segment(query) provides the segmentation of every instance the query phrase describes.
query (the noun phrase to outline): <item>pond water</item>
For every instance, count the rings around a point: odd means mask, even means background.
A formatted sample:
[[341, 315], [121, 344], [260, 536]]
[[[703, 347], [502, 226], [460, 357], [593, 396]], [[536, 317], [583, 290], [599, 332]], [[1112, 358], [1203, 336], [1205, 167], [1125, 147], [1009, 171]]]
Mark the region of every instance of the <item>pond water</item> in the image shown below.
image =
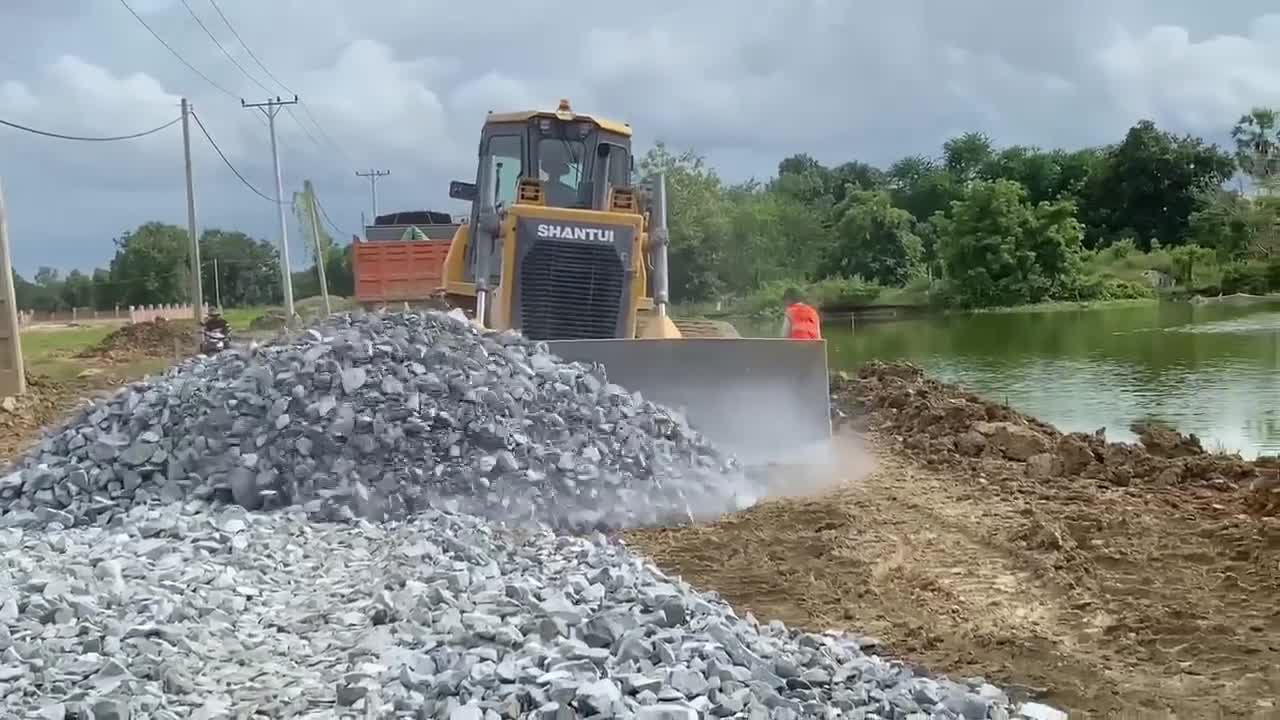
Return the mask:
[[938, 316], [839, 327], [829, 322], [825, 328], [831, 369], [853, 369], [871, 359], [905, 359], [924, 367], [936, 378], [960, 384], [990, 400], [1001, 401], [1065, 430], [1091, 432], [1105, 426], [1109, 440], [1134, 440], [1128, 426], [1140, 418], [1156, 418], [1200, 437], [1207, 449], [1238, 452], [1246, 457], [1280, 453], [1280, 305], [1280, 301], [1248, 305], [1168, 303], [1134, 307]]

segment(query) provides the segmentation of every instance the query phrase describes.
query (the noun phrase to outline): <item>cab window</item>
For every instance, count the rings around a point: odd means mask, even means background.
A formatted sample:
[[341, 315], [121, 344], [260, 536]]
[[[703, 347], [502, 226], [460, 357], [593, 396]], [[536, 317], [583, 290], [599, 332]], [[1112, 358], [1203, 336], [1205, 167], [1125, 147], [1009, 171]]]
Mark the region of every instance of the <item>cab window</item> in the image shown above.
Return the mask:
[[583, 179], [582, 172], [585, 147], [583, 141], [564, 138], [544, 137], [539, 139], [538, 149], [539, 169], [539, 177], [542, 181], [547, 198], [547, 204], [556, 207], [574, 207], [581, 204]]
[[614, 187], [626, 186], [630, 185], [630, 175], [629, 158], [626, 148], [618, 145], [608, 144], [609, 154], [609, 186]]
[[518, 182], [523, 172], [523, 136], [514, 135], [494, 135], [489, 138], [487, 152], [495, 181], [495, 203], [508, 207], [514, 204]]

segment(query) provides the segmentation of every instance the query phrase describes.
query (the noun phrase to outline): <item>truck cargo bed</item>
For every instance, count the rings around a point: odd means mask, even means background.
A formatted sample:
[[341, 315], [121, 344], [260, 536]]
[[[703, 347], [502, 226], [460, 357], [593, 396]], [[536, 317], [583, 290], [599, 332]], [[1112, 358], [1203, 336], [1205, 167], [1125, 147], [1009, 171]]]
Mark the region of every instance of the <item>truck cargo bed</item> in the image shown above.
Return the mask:
[[450, 245], [450, 240], [436, 240], [361, 242], [353, 244], [353, 268], [356, 301], [363, 304], [424, 300], [430, 299], [443, 284], [443, 267]]

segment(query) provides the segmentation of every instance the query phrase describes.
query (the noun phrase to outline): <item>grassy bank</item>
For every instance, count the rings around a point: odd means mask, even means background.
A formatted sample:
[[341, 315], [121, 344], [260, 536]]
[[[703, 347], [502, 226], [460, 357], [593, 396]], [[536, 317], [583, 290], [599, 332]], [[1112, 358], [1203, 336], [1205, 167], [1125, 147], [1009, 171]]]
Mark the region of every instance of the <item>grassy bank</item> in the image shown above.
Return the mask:
[[1115, 299], [1076, 301], [1062, 300], [1002, 307], [948, 310], [948, 312], [983, 314], [1037, 312], [1051, 312], [1111, 309], [1148, 306], [1167, 300], [1176, 300], [1176, 298], [1154, 295], [1144, 298]]
[[120, 326], [107, 326], [45, 328], [23, 331], [21, 338], [24, 364], [26, 372], [31, 375], [40, 376], [56, 381], [66, 381], [74, 378], [98, 374], [109, 364], [114, 374], [132, 377], [158, 371], [170, 362], [171, 358], [130, 358], [120, 362], [107, 363], [103, 360], [77, 357], [79, 353], [98, 344]]

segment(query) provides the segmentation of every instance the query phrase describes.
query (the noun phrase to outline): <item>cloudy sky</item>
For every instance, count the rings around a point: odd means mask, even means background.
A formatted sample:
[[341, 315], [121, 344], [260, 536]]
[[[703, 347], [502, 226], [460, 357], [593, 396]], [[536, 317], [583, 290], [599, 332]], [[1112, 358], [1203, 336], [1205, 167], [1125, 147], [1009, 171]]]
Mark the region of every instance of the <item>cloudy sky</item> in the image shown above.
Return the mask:
[[[0, 0], [0, 119], [69, 135], [128, 135], [177, 118], [180, 97], [189, 97], [212, 137], [251, 184], [271, 196], [275, 190], [264, 119], [238, 102], [297, 93], [305, 104], [278, 118], [286, 195], [310, 178], [331, 217], [349, 238], [369, 209], [368, 182], [354, 176], [355, 169], [386, 168], [393, 174], [379, 182], [379, 210], [434, 208], [457, 212], [464, 209], [446, 197], [448, 179], [472, 177], [477, 133], [486, 110], [550, 107], [566, 96], [575, 108], [631, 121], [642, 148], [657, 140], [705, 153], [729, 180], [770, 176], [781, 157], [803, 150], [831, 164], [854, 158], [883, 165], [904, 154], [935, 153], [944, 138], [970, 129], [986, 131], [1001, 144], [1076, 146], [1114, 141], [1139, 117], [1223, 141], [1233, 120], [1253, 104], [1280, 104], [1280, 9], [1266, 0], [1076, 0], [1065, 2], [1014, 0], [658, 0], [618, 5], [550, 0], [486, 3], [439, 0], [185, 0], [128, 0], [129, 6], [208, 81], [176, 59], [118, 0]], [[0, 126], [0, 162], [16, 268], [29, 276], [39, 265], [90, 268], [110, 259], [113, 237], [150, 219], [186, 224], [180, 127], [129, 142], [93, 143], [48, 139]], [[198, 223], [279, 239], [274, 205], [241, 185], [194, 128]], [[192, 17], [192, 11], [248, 74], [242, 73]], [[291, 221], [290, 244], [296, 262], [303, 248]], [[244, 42], [242, 46], [216, 11], [220, 8]]]

